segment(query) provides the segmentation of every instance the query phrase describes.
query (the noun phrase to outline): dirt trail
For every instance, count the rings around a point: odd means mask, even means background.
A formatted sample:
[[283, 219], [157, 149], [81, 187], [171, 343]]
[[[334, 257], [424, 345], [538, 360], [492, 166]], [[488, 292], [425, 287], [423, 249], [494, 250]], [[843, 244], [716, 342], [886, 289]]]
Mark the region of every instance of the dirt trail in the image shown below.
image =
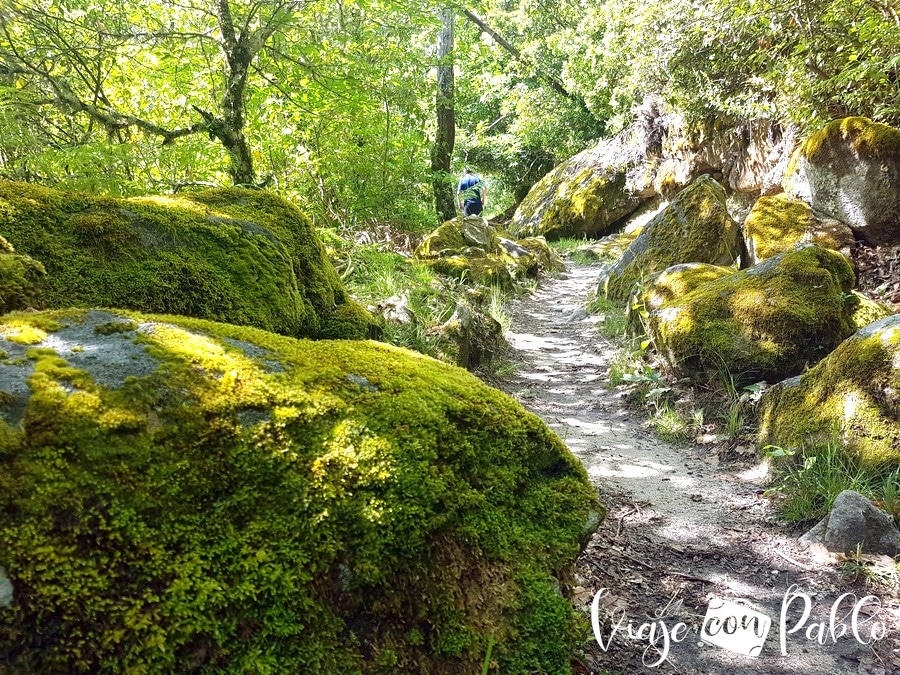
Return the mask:
[[[895, 597], [879, 597], [888, 610], [873, 613], [869, 602], [860, 615], [860, 635], [867, 639], [875, 620], [887, 626], [887, 636], [867, 647], [850, 632], [834, 641], [828, 631], [831, 606], [847, 590], [865, 596], [864, 587], [850, 588], [834, 571], [786, 534], [763, 492], [764, 465], [723, 466], [709, 446], [676, 447], [658, 440], [642, 424], [640, 413], [626, 408], [620, 395], [607, 387], [607, 371], [616, 346], [600, 336], [581, 306], [596, 281], [598, 267], [574, 267], [565, 275], [546, 281], [537, 292], [515, 303], [509, 337], [519, 369], [500, 386], [547, 422], [583, 463], [609, 509], [609, 515], [578, 561], [574, 602], [587, 615], [596, 590], [608, 588], [600, 603], [600, 635], [607, 650], [592, 636], [575, 662], [576, 673], [726, 673], [879, 674], [900, 673], [900, 645]], [[760, 656], [753, 658], [701, 643], [699, 635], [710, 597], [744, 601], [773, 620]], [[812, 614], [797, 632], [785, 636], [785, 656], [780, 651], [780, 614], [786, 591], [794, 584], [811, 599]], [[641, 623], [650, 622], [656, 629], [656, 644], [662, 649], [664, 633], [683, 621], [690, 631], [676, 634], [684, 639], [670, 645], [665, 661], [646, 639], [628, 639], [628, 622], [636, 634]], [[800, 622], [804, 601], [798, 599], [790, 604], [785, 626], [788, 630]], [[853, 608], [850, 597], [839, 606], [836, 624]], [[623, 619], [612, 643], [607, 643], [613, 621]], [[826, 622], [820, 645], [817, 622]]]

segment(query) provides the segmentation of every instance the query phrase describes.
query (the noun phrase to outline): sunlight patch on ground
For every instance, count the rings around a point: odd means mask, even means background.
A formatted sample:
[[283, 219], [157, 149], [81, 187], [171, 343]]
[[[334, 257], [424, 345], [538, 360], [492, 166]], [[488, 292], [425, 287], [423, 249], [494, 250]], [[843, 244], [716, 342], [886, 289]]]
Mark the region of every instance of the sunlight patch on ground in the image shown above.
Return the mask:
[[752, 483], [761, 483], [766, 481], [769, 476], [769, 464], [765, 459], [757, 465], [736, 474], [740, 480]]
[[674, 467], [647, 460], [630, 461], [623, 457], [609, 458], [611, 463], [603, 465], [594, 465], [589, 468], [589, 474], [591, 478], [624, 478], [637, 479], [650, 478], [674, 471]]

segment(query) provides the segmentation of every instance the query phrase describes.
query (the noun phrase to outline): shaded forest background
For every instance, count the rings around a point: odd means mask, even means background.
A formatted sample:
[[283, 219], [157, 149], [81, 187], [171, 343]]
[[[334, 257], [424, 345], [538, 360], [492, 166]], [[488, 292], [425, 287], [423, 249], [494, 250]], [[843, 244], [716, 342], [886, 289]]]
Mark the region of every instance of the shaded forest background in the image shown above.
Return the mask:
[[[900, 19], [897, 0], [715, 0], [708, 2], [609, 0], [496, 0], [456, 6], [428, 0], [149, 0], [7, 0], [0, 7], [0, 176], [116, 196], [175, 191], [191, 185], [256, 184], [299, 201], [318, 223], [364, 229], [386, 221], [414, 231], [435, 225], [433, 182], [450, 182], [469, 163], [492, 181], [491, 214], [512, 206], [554, 164], [630, 123], [633, 109], [648, 95], [660, 95], [670, 110], [696, 121], [768, 118], [809, 128], [841, 115], [861, 115], [896, 125], [900, 120]], [[438, 91], [437, 66], [453, 65], [456, 142], [449, 174], [434, 173], [430, 159], [437, 125], [436, 104], [449, 103]], [[438, 59], [438, 37], [450, 16], [455, 24], [452, 51]]]

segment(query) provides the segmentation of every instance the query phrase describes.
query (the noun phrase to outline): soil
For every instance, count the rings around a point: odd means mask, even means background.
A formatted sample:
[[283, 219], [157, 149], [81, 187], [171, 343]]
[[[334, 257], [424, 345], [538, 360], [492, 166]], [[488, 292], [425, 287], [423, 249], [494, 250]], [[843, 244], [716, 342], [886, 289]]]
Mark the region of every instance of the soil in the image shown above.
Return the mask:
[[[513, 303], [509, 339], [517, 372], [496, 385], [513, 395], [554, 429], [583, 463], [610, 512], [578, 559], [571, 599], [589, 624], [593, 598], [603, 588], [597, 607], [599, 636], [589, 629], [573, 660], [574, 673], [699, 673], [900, 674], [900, 603], [896, 584], [865, 585], [862, 579], [847, 580], [832, 556], [800, 545], [799, 532], [782, 522], [766, 495], [767, 464], [754, 455], [736, 459], [709, 445], [676, 446], [657, 439], [646, 426], [643, 413], [628, 406], [622, 392], [608, 386], [607, 375], [618, 345], [597, 333], [596, 320], [581, 308], [601, 268], [572, 265], [567, 273], [545, 282], [534, 294]], [[700, 633], [709, 606], [723, 600], [738, 603], [769, 616], [772, 623], [759, 656], [747, 656], [701, 642]], [[850, 631], [853, 603], [867, 595], [874, 596], [860, 605], [858, 632], [866, 643], [876, 622], [886, 634], [871, 644], [864, 644]], [[837, 599], [849, 592], [836, 611], [834, 638], [829, 630], [829, 616]], [[783, 630], [780, 622], [783, 603], [792, 589], [799, 594], [787, 607]], [[810, 600], [811, 614], [796, 632], [786, 633], [801, 622], [806, 597]], [[663, 655], [665, 633], [677, 638]], [[728, 638], [732, 647], [741, 636], [739, 630]], [[620, 618], [619, 628], [612, 640], [609, 633]], [[762, 624], [747, 625], [749, 633]], [[784, 632], [784, 654], [779, 642]]]

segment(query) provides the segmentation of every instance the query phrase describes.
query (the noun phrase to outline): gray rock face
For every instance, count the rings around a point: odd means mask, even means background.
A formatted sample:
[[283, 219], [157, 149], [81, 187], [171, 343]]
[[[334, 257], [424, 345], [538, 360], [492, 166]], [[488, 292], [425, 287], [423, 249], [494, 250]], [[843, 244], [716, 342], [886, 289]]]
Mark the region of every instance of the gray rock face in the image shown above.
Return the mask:
[[512, 240], [502, 237], [498, 237], [499, 246], [504, 250], [506, 254], [514, 258], [530, 257], [533, 253], [523, 246]]
[[844, 553], [855, 552], [859, 546], [862, 552], [895, 556], [900, 549], [900, 532], [887, 514], [879, 510], [865, 497], [859, 493], [851, 490], [845, 490], [836, 498], [831, 510], [827, 516], [801, 538], [803, 542], [823, 544], [829, 551]]
[[0, 608], [6, 608], [11, 606], [13, 601], [13, 587], [11, 582], [8, 577], [4, 568], [0, 566]]
[[834, 121], [812, 136], [798, 149], [784, 182], [785, 191], [791, 196], [807, 202], [814, 208], [845, 223], [872, 246], [900, 244], [900, 130], [861, 118], [847, 118]]
[[473, 245], [487, 250], [491, 248], [495, 234], [495, 229], [483, 218], [479, 216], [469, 216], [463, 218], [461, 226], [461, 233], [465, 241]]

